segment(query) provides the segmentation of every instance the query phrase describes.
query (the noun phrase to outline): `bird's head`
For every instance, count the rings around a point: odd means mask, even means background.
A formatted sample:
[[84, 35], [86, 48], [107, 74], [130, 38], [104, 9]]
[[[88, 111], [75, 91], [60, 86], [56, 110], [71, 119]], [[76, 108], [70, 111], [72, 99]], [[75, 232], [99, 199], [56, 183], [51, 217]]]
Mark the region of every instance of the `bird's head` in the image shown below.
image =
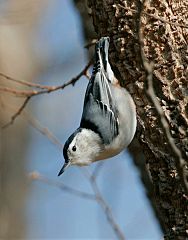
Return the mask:
[[99, 135], [93, 131], [88, 129], [80, 128], [78, 128], [68, 139], [65, 144], [63, 149], [63, 153], [65, 161], [65, 162], [63, 166], [58, 175], [59, 177], [65, 170], [65, 169], [72, 165], [76, 165], [81, 166], [87, 165], [95, 161], [101, 150], [101, 139]]

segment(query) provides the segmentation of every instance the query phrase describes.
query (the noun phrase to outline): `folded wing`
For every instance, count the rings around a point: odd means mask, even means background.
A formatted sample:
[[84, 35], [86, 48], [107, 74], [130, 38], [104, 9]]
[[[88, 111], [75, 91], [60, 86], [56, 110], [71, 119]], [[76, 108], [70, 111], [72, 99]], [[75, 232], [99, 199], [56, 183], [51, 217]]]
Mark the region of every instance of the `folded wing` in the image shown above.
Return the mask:
[[[116, 109], [112, 97], [110, 82], [108, 78], [108, 74], [106, 74], [106, 70], [104, 69], [103, 62], [109, 60], [102, 54], [105, 54], [106, 50], [100, 51], [100, 49], [96, 49], [97, 53], [96, 60], [91, 78], [87, 88], [84, 103], [84, 107], [80, 127], [85, 128], [91, 129], [96, 132], [100, 135], [104, 143], [108, 144], [113, 141], [113, 140], [118, 134], [119, 130], [119, 126]], [[105, 43], [99, 46], [105, 47]]]

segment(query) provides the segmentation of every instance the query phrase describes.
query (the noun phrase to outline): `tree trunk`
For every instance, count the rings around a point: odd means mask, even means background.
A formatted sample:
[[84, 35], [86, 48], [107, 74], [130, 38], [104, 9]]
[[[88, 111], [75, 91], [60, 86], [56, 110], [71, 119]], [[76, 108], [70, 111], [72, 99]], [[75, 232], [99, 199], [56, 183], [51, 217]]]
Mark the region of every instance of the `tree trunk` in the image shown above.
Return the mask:
[[136, 147], [131, 147], [133, 154], [138, 157], [137, 150], [139, 152], [141, 148], [146, 160], [145, 166], [139, 164], [143, 177], [151, 182], [145, 186], [149, 187], [148, 192], [166, 239], [188, 239], [188, 197], [183, 188], [182, 180], [176, 167], [175, 159], [160, 123], [160, 119], [155, 109], [146, 94], [145, 87], [146, 78], [141, 59], [140, 50], [139, 30], [140, 10], [143, 6], [144, 13], [141, 19], [141, 23], [144, 39], [144, 51], [148, 60], [154, 62], [153, 79], [155, 92], [168, 122], [171, 134], [177, 146], [186, 160], [188, 153], [188, 103], [187, 99], [188, 85], [187, 73], [188, 55], [188, 29], [179, 25], [185, 25], [188, 18], [188, 4], [187, 0], [166, 0], [162, 1], [158, 0], [149, 1], [142, 6], [141, 2], [137, 0], [126, 1], [118, 0], [87, 0], [91, 9], [95, 29], [99, 37], [104, 36], [110, 36], [111, 40], [110, 59], [115, 73], [121, 80], [121, 84], [127, 88], [133, 97], [137, 107], [138, 127], [136, 139]]

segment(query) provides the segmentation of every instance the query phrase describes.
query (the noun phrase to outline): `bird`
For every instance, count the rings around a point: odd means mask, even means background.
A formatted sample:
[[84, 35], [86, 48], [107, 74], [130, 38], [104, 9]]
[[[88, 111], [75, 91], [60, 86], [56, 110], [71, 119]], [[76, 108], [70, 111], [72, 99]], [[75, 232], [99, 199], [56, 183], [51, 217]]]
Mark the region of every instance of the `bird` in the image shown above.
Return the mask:
[[110, 38], [108, 37], [101, 37], [95, 46], [95, 57], [92, 74], [86, 90], [82, 115], [80, 125], [68, 139], [64, 145], [63, 152], [65, 162], [58, 175], [59, 177], [70, 165], [87, 166], [94, 162], [110, 158], [118, 154], [122, 151], [129, 145], [133, 138], [136, 130], [137, 121], [136, 116], [136, 108], [133, 100], [130, 94], [125, 88], [121, 87], [119, 82], [116, 78], [109, 62], [109, 50]]

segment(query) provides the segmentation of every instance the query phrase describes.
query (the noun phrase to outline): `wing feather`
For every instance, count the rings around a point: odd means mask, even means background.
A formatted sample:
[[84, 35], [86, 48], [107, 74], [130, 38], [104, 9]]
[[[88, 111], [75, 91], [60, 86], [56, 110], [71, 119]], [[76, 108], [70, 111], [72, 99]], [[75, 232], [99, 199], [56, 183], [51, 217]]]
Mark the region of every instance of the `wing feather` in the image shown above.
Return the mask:
[[102, 140], [103, 138], [104, 143], [108, 144], [118, 135], [119, 131], [119, 126], [116, 109], [113, 103], [112, 95], [109, 83], [103, 71], [98, 71], [96, 75], [92, 77], [86, 91], [86, 94], [84, 103], [84, 107], [81, 121], [80, 126], [81, 127], [89, 128], [101, 135]]

